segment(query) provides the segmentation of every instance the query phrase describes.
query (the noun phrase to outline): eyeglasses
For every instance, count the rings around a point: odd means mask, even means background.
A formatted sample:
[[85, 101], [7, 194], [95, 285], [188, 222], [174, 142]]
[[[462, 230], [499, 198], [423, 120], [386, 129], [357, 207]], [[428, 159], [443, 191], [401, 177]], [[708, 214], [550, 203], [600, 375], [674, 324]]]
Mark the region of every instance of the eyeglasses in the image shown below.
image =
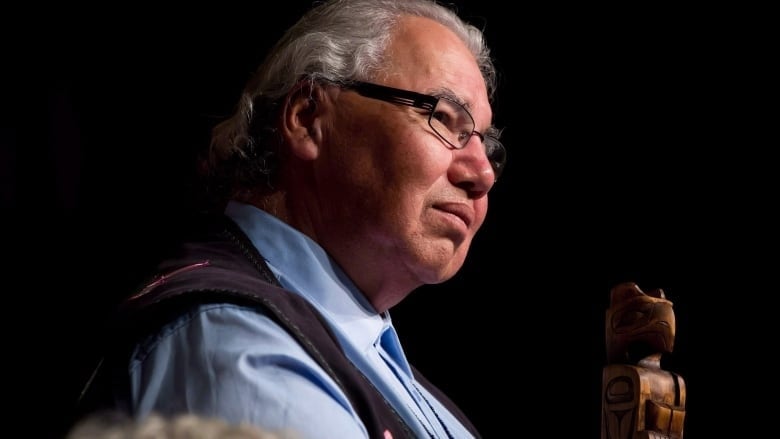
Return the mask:
[[351, 81], [344, 83], [336, 83], [340, 87], [354, 91], [363, 96], [396, 104], [409, 106], [429, 111], [428, 123], [435, 133], [453, 149], [460, 149], [464, 148], [473, 135], [477, 135], [484, 146], [487, 158], [491, 164], [496, 181], [503, 171], [506, 161], [506, 152], [505, 148], [496, 136], [475, 131], [475, 122], [471, 114], [463, 105], [448, 97], [439, 97], [376, 84], [358, 81]]

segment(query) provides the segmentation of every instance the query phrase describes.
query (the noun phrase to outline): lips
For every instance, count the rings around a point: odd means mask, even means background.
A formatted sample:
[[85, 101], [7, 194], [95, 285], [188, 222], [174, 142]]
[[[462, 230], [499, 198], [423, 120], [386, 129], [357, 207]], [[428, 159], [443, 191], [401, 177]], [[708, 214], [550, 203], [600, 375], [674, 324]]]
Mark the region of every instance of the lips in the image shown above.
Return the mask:
[[472, 208], [464, 203], [456, 202], [450, 203], [438, 203], [434, 205], [434, 208], [439, 210], [456, 216], [461, 219], [468, 229], [473, 222], [475, 214]]

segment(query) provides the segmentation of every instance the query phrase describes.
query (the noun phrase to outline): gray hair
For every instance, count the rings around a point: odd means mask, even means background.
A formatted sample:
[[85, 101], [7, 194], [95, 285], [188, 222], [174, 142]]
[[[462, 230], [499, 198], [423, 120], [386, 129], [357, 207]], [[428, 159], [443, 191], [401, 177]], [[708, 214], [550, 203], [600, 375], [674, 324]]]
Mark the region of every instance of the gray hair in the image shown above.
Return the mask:
[[347, 82], [356, 80], [367, 81], [381, 71], [385, 49], [399, 19], [409, 15], [429, 18], [447, 27], [459, 37], [474, 56], [483, 76], [491, 102], [496, 86], [496, 71], [481, 30], [461, 19], [454, 10], [444, 6], [433, 0], [327, 0], [318, 4], [293, 25], [273, 47], [245, 87], [234, 114], [213, 128], [209, 152], [204, 170], [217, 184], [213, 187], [229, 196], [236, 197], [257, 191], [273, 191], [279, 160], [280, 139], [275, 129], [280, 109], [288, 94], [302, 81], [320, 81]]

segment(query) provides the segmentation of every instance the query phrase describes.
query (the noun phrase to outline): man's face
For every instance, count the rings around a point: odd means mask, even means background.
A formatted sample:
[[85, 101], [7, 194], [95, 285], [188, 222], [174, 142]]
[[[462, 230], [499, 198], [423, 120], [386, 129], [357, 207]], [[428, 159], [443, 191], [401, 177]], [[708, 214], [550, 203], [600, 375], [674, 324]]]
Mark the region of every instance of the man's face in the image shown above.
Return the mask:
[[[431, 130], [426, 110], [371, 99], [349, 90], [334, 86], [327, 88], [327, 103], [331, 107], [323, 122], [323, 146], [311, 169], [318, 201], [314, 237], [335, 259], [379, 309], [395, 304], [413, 289], [423, 284], [443, 282], [453, 276], [462, 266], [473, 237], [485, 219], [488, 203], [487, 192], [492, 187], [495, 177], [479, 137], [474, 135], [463, 149], [453, 150]], [[477, 131], [483, 132], [491, 123], [492, 114], [484, 81], [473, 56], [453, 33], [436, 23], [423, 18], [408, 18], [403, 21], [389, 48], [390, 67], [374, 82], [392, 87], [436, 95], [446, 90], [464, 102], [474, 118]], [[374, 294], [387, 296], [377, 300]]]

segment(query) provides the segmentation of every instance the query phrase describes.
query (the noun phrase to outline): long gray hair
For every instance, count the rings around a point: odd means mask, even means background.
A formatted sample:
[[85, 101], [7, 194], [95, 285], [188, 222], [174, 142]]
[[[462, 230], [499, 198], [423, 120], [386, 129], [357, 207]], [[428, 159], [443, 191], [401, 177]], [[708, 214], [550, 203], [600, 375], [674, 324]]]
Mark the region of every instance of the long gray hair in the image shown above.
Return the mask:
[[432, 0], [329, 0], [318, 4], [293, 25], [273, 47], [247, 84], [243, 91], [234, 114], [214, 127], [207, 159], [203, 168], [207, 175], [213, 178], [211, 188], [216, 189], [224, 196], [242, 198], [253, 192], [267, 192], [273, 190], [278, 167], [280, 138], [276, 132], [276, 125], [283, 102], [294, 87], [302, 81], [319, 81], [348, 82], [354, 80], [368, 81], [381, 69], [385, 49], [399, 19], [406, 15], [421, 16], [437, 21], [451, 30], [462, 40], [475, 57], [484, 79], [491, 101], [496, 87], [496, 71], [481, 30], [461, 19], [455, 11]]

